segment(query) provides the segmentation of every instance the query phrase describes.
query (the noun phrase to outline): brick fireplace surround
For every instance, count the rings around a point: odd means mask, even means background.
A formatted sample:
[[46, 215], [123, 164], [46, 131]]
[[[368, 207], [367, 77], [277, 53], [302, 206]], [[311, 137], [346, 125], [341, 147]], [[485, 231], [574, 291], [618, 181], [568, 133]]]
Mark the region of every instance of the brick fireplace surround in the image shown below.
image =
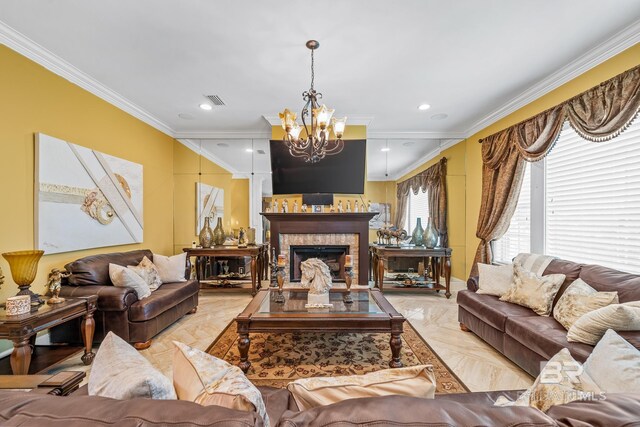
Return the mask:
[[[270, 222], [271, 237], [270, 242], [271, 246], [275, 248], [276, 254], [289, 253], [291, 245], [306, 245], [323, 246], [342, 245], [349, 246], [349, 253], [351, 254], [354, 268], [354, 285], [368, 286], [369, 260], [368, 256], [369, 238], [369, 220], [376, 215], [375, 211], [362, 213], [262, 213]], [[289, 272], [289, 256], [287, 256], [287, 265], [285, 271]], [[290, 276], [287, 275], [287, 283]]]

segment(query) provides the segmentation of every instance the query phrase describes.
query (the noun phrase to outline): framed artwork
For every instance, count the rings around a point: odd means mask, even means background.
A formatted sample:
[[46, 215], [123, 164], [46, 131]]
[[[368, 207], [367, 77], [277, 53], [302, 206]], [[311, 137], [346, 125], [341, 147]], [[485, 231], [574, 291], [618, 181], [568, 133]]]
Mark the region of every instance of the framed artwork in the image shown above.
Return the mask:
[[378, 214], [371, 219], [369, 223], [369, 229], [378, 229], [382, 228], [385, 224], [391, 222], [391, 203], [371, 203], [371, 212], [378, 212]]
[[323, 205], [312, 205], [312, 212], [315, 213], [323, 213], [324, 207]]
[[35, 144], [35, 181], [34, 192], [35, 246], [49, 254], [125, 244], [141, 243], [143, 239], [143, 165], [112, 156], [53, 137], [38, 132]]
[[207, 217], [211, 218], [210, 223], [212, 228], [216, 226], [218, 217], [224, 218], [224, 190], [220, 188], [214, 187], [203, 183], [197, 182], [196, 185], [196, 227], [195, 234], [198, 235], [204, 225], [205, 218]]

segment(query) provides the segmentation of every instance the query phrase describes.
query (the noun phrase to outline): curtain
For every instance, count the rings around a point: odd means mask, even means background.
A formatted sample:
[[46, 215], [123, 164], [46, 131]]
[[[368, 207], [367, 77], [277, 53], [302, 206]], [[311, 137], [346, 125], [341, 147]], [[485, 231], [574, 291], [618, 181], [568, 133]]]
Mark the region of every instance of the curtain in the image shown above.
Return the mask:
[[477, 262], [488, 263], [492, 262], [491, 241], [501, 238], [507, 230], [516, 207], [524, 171], [524, 161], [538, 161], [545, 157], [553, 147], [559, 136], [564, 123], [567, 119], [576, 132], [588, 140], [598, 142], [610, 139], [624, 131], [638, 114], [640, 107], [640, 65], [607, 81], [565, 102], [513, 126], [481, 140], [483, 168], [481, 204], [477, 227], [476, 235], [480, 240], [471, 272], [472, 276], [477, 275]]
[[[398, 183], [397, 188], [397, 201], [395, 223], [398, 228], [404, 228], [407, 209], [407, 204], [411, 190], [416, 195], [421, 191], [428, 191], [429, 213], [439, 237], [440, 246], [448, 247], [448, 235], [446, 218], [447, 212], [446, 177], [446, 158], [442, 158], [439, 162], [420, 173], [402, 182]], [[405, 225], [411, 228], [411, 223]]]

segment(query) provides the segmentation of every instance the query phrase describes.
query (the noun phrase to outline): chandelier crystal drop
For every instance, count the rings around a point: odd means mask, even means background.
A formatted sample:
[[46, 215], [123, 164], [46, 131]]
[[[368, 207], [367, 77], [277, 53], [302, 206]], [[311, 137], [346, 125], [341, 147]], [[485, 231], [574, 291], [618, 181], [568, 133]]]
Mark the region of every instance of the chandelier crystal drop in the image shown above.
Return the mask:
[[[314, 51], [319, 48], [319, 42], [311, 40], [305, 44], [311, 51], [311, 82], [310, 89], [302, 94], [305, 104], [300, 115], [302, 126], [296, 122], [297, 115], [286, 108], [279, 116], [285, 133], [283, 140], [292, 156], [302, 158], [305, 162], [316, 163], [328, 155], [338, 154], [343, 150], [344, 146], [343, 136], [346, 124], [347, 117], [339, 118], [333, 116], [334, 110], [318, 103], [318, 99], [322, 99], [322, 94], [314, 89]], [[301, 133], [304, 128], [305, 137], [301, 139]], [[336, 139], [329, 139], [332, 131]], [[310, 119], [310, 123], [306, 122]]]

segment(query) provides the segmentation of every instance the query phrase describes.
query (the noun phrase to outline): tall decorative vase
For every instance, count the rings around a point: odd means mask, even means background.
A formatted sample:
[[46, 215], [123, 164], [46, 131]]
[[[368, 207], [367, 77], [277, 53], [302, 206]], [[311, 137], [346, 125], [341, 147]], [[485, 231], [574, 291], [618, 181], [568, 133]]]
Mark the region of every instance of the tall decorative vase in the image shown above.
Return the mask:
[[223, 218], [219, 217], [218, 218], [217, 224], [213, 232], [213, 240], [216, 246], [217, 245], [223, 245], [225, 241], [225, 233], [222, 224], [222, 219]]
[[430, 249], [436, 247], [438, 238], [438, 235], [431, 217], [429, 217], [427, 223], [427, 227], [424, 232], [423, 239], [423, 243], [425, 247]]
[[411, 242], [412, 243], [416, 245], [423, 245], [424, 234], [424, 230], [421, 223], [421, 218], [417, 218], [417, 223], [412, 233], [412, 237]]
[[201, 248], [209, 248], [213, 245], [214, 237], [213, 232], [210, 226], [210, 217], [205, 217], [204, 225], [202, 229], [199, 234], [199, 240]]
[[34, 280], [37, 272], [38, 263], [45, 251], [39, 250], [27, 250], [25, 251], [19, 251], [3, 253], [2, 256], [6, 259], [9, 264], [12, 276], [14, 281], [18, 286], [20, 290], [17, 295], [26, 295], [30, 296], [32, 305], [38, 305], [43, 303], [42, 299], [36, 294], [29, 289], [31, 284]]

